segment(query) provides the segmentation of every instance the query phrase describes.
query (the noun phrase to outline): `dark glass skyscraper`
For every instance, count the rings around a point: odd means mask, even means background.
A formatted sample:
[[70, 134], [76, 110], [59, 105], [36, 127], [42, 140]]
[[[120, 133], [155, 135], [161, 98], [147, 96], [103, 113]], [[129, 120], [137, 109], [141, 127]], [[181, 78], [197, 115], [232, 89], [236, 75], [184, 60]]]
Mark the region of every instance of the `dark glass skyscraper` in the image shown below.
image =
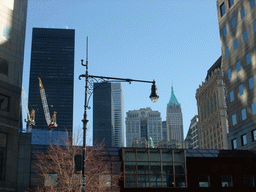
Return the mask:
[[[70, 29], [60, 29], [38, 28], [33, 28], [32, 43], [30, 76], [29, 93], [29, 103], [35, 110], [35, 126], [32, 131], [32, 144], [49, 144], [49, 138], [53, 140], [57, 139], [61, 139], [61, 131], [68, 130], [71, 134], [73, 125], [73, 95], [74, 73], [74, 55], [75, 31]], [[50, 118], [57, 111], [57, 121], [58, 127], [54, 128], [52, 132], [49, 131], [46, 121], [40, 94], [38, 77], [41, 78], [45, 91], [50, 113]]]

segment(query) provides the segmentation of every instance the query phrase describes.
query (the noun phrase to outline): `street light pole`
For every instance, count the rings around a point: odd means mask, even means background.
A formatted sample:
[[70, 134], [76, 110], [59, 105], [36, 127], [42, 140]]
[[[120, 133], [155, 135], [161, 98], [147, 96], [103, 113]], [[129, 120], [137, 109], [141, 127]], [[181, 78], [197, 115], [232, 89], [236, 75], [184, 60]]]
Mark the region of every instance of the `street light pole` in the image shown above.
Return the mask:
[[[118, 82], [127, 82], [132, 83], [130, 82], [135, 82], [152, 83], [151, 92], [150, 96], [151, 101], [155, 103], [158, 99], [159, 97], [157, 93], [157, 90], [154, 79], [153, 81], [138, 80], [126, 78], [107, 77], [103, 76], [99, 76], [89, 75], [88, 70], [88, 36], [87, 39], [87, 43], [86, 48], [87, 46], [86, 57], [86, 64], [83, 63], [83, 59], [81, 60], [81, 64], [82, 66], [86, 66], [86, 73], [79, 76], [79, 80], [81, 80], [81, 77], [85, 77], [85, 97], [84, 112], [84, 116], [82, 120], [83, 124], [83, 157], [82, 172], [81, 191], [81, 192], [85, 192], [85, 188], [86, 178], [85, 174], [86, 158], [86, 137], [87, 125], [89, 120], [87, 118], [87, 108], [89, 108], [88, 104], [89, 102], [90, 97], [87, 100], [88, 92], [88, 88], [89, 78], [91, 79], [98, 80], [96, 79], [103, 80], [118, 80]], [[93, 90], [90, 94], [90, 96], [93, 92]]]

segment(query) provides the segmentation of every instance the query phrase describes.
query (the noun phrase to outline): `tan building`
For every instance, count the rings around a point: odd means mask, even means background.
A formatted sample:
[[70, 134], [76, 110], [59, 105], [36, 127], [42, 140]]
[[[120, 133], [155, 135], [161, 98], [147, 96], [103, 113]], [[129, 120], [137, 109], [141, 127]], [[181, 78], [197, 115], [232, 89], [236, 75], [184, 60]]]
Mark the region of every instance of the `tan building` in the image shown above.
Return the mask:
[[198, 109], [198, 115], [199, 119], [198, 126], [198, 132], [199, 148], [214, 149], [228, 149], [227, 140], [227, 132], [228, 130], [226, 116], [226, 111], [225, 96], [224, 92], [225, 86], [223, 82], [223, 78], [224, 76], [221, 70], [221, 56], [215, 63], [208, 71], [207, 77], [203, 83], [199, 87], [196, 92], [196, 97]]
[[21, 92], [22, 80], [23, 64], [24, 52], [25, 34], [27, 10], [27, 0], [1, 0], [0, 3], [0, 191], [15, 191], [17, 187], [18, 159], [19, 117]]
[[256, 70], [256, 0], [218, 0], [217, 4], [220, 35], [222, 55], [222, 64], [225, 77], [224, 80], [226, 86], [227, 106], [229, 127], [228, 142], [229, 148], [238, 149], [251, 149], [255, 144], [256, 116], [256, 90], [255, 86]]

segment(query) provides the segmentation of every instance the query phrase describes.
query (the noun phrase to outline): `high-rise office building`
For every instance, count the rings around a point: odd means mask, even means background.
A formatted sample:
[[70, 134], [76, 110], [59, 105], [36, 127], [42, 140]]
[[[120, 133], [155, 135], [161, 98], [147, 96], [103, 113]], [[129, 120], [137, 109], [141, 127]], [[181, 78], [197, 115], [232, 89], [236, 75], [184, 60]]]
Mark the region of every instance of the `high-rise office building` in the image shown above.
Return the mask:
[[142, 108], [139, 110], [128, 111], [126, 114], [126, 122], [125, 120], [126, 126], [126, 147], [156, 147], [163, 138], [162, 131], [162, 122], [161, 113], [157, 111], [152, 111], [152, 109], [150, 108]]
[[121, 83], [107, 82], [101, 83], [94, 83], [93, 104], [93, 145], [98, 144], [104, 141], [105, 146], [111, 146], [124, 147], [124, 131], [123, 108], [123, 95], [122, 90]]
[[28, 0], [4, 0], [0, 2], [0, 126], [0, 187], [1, 191], [15, 191], [17, 187], [18, 157], [19, 126], [20, 116], [20, 104], [22, 81], [25, 38], [26, 25], [27, 9]]
[[173, 141], [183, 142], [183, 121], [182, 114], [181, 105], [178, 101], [174, 93], [174, 90], [172, 85], [171, 92], [171, 96], [168, 104], [167, 105], [166, 118], [167, 136], [168, 141], [175, 140]]
[[185, 147], [191, 149], [195, 149], [199, 148], [198, 135], [198, 115], [195, 115], [191, 120], [191, 122], [188, 130], [187, 135], [185, 139]]
[[229, 148], [238, 149], [251, 149], [255, 145], [256, 105], [256, 89], [255, 84], [256, 74], [255, 72], [256, 60], [256, 5], [255, 0], [218, 0], [217, 3], [218, 15], [220, 34], [222, 57], [222, 64], [225, 77], [224, 78], [226, 89], [228, 119], [229, 125], [228, 144]]
[[199, 146], [200, 148], [215, 149], [228, 149], [227, 142], [227, 134], [228, 130], [227, 119], [227, 110], [225, 98], [225, 86], [223, 82], [224, 76], [221, 69], [221, 56], [211, 67], [208, 71], [207, 76], [204, 82], [199, 87], [196, 92], [196, 96], [198, 111], [199, 120], [198, 124]]
[[[62, 141], [65, 136], [65, 130], [72, 134], [73, 126], [73, 98], [74, 76], [74, 55], [75, 31], [71, 29], [61, 29], [39, 28], [33, 28], [31, 59], [30, 77], [29, 92], [29, 103], [34, 110], [35, 108], [35, 126], [32, 130], [32, 144], [41, 144], [46, 145], [50, 143], [54, 143], [56, 139]], [[57, 111], [57, 121], [58, 127], [53, 128], [52, 130], [48, 129], [43, 108], [39, 87], [39, 81], [38, 77], [40, 77], [42, 81], [45, 90], [46, 98], [48, 102], [50, 117]]]

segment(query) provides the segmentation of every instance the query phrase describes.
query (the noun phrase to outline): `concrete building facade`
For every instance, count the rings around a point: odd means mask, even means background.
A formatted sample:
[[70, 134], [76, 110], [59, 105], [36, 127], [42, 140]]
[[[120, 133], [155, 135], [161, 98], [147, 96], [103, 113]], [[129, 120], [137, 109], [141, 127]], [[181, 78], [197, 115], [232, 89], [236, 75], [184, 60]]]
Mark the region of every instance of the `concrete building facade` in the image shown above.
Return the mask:
[[0, 2], [0, 191], [15, 191], [17, 187], [18, 159], [19, 126], [20, 114], [20, 103], [22, 82], [23, 66], [25, 35], [27, 11], [27, 0], [4, 0]]
[[228, 119], [229, 125], [228, 144], [229, 148], [236, 149], [251, 149], [255, 145], [256, 103], [256, 87], [255, 89], [256, 68], [256, 4], [255, 0], [218, 0], [217, 4], [221, 46], [222, 56], [222, 63], [224, 74], [224, 80], [226, 87], [227, 103]]
[[129, 147], [133, 147], [131, 146], [138, 147], [153, 147], [157, 146], [159, 142], [163, 140], [162, 131], [162, 122], [161, 113], [157, 111], [152, 111], [152, 109], [150, 108], [142, 108], [139, 110], [128, 111], [126, 114], [126, 121], [125, 119], [126, 127], [126, 146]]
[[184, 142], [185, 142], [185, 144], [186, 148], [195, 149], [199, 148], [198, 135], [198, 115], [195, 115], [191, 120], [191, 122], [188, 130], [187, 135]]
[[223, 82], [224, 76], [221, 69], [221, 56], [215, 63], [208, 71], [207, 76], [205, 80], [199, 87], [196, 92], [196, 96], [198, 111], [199, 120], [198, 124], [199, 146], [200, 148], [215, 149], [228, 149], [227, 140], [227, 134], [228, 130], [226, 109], [225, 94], [225, 86]]

